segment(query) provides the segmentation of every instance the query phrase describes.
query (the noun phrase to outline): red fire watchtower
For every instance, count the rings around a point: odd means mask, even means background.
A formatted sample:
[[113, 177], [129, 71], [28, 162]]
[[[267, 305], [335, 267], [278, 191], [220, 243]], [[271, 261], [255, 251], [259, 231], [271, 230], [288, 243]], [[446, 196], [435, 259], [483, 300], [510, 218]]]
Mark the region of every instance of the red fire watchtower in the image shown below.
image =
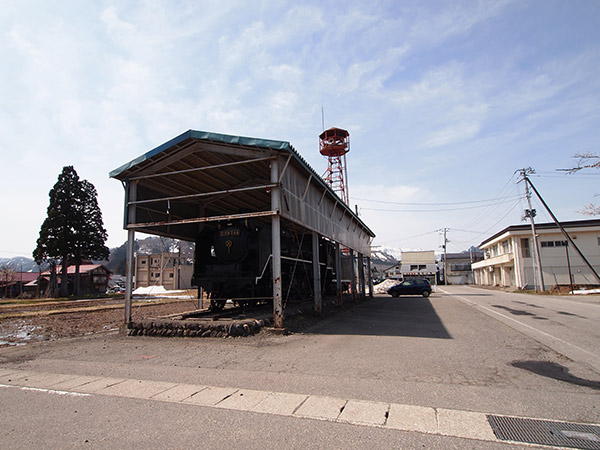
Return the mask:
[[319, 149], [320, 153], [328, 158], [328, 167], [323, 178], [347, 205], [349, 204], [349, 192], [347, 183], [348, 181], [346, 165], [346, 155], [349, 151], [349, 135], [348, 131], [337, 128], [330, 128], [319, 135]]

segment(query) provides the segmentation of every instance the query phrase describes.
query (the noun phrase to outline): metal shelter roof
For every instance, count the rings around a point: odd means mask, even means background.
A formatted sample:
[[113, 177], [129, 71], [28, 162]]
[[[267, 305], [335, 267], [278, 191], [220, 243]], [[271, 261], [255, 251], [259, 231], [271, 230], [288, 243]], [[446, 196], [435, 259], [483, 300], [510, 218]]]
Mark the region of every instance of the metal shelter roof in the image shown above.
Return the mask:
[[[271, 211], [270, 189], [280, 183], [283, 191], [282, 217], [366, 254], [371, 254], [367, 244], [375, 235], [349, 207], [337, 195], [296, 151], [289, 142], [189, 130], [110, 172], [110, 177], [120, 180], [126, 185], [126, 210], [125, 227], [139, 231], [193, 241], [198, 231], [199, 224], [220, 220], [251, 218], [264, 221], [275, 212]], [[280, 159], [280, 177], [275, 185], [270, 178], [270, 164], [274, 157]], [[129, 206], [135, 206], [133, 216]], [[135, 190], [128, 189], [133, 183]]]

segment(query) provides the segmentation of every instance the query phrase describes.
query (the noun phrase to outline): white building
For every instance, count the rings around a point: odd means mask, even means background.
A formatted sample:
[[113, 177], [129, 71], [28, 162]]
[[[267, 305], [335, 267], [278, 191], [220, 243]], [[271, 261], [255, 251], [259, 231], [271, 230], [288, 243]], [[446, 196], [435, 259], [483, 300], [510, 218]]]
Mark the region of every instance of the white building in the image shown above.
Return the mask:
[[433, 250], [430, 251], [403, 251], [401, 262], [396, 265], [391, 267], [384, 272], [387, 278], [402, 280], [413, 278], [424, 278], [429, 280], [431, 284], [436, 284], [437, 265], [435, 259], [435, 254]]
[[[534, 264], [537, 264], [534, 257], [532, 233], [530, 224], [510, 226], [482, 242], [479, 247], [484, 253], [484, 260], [472, 264], [475, 285], [512, 286], [522, 288], [533, 288], [536, 284], [534, 274]], [[580, 286], [598, 285], [598, 282], [594, 275], [574, 249], [569, 246], [566, 239], [554, 223], [536, 224], [542, 270], [546, 289], [554, 286], [570, 284], [568, 268], [570, 264], [573, 283]], [[561, 224], [596, 271], [600, 273], [600, 219], [561, 222]]]

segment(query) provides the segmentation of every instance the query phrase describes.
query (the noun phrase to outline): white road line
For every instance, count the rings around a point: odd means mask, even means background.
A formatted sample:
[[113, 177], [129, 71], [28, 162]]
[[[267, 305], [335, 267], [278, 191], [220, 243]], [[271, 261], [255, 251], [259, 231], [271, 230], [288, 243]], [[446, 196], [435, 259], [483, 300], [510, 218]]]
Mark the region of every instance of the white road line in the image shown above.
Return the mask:
[[520, 325], [539, 334], [554, 340], [568, 346], [573, 348], [579, 351], [590, 355], [595, 357], [599, 356], [597, 354], [589, 351], [571, 343], [524, 323], [512, 318], [492, 309], [458, 295], [450, 293], [441, 289], [439, 290], [444, 293], [453, 297], [457, 298], [466, 303], [477, 307]]
[[8, 388], [12, 388], [24, 391], [31, 391], [47, 393], [61, 395], [79, 397], [87, 397], [91, 395], [91, 394], [82, 393], [56, 390], [41, 388], [36, 388], [23, 386], [11, 385], [0, 384], [0, 387]]

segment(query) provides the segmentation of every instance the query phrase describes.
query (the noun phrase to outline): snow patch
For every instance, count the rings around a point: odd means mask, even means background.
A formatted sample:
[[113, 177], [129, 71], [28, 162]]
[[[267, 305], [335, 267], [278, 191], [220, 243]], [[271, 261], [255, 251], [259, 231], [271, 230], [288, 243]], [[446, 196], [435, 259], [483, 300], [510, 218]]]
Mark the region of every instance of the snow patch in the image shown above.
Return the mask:
[[571, 294], [578, 295], [597, 294], [600, 294], [600, 289], [590, 289], [588, 290], [583, 289], [579, 290], [574, 290]]
[[168, 290], [164, 288], [165, 287], [161, 285], [159, 286], [139, 287], [132, 292], [133, 295], [144, 295], [146, 296], [151, 295], [155, 296], [159, 295], [163, 295], [177, 293], [182, 293], [186, 291], [182, 290]]
[[379, 294], [386, 294], [388, 289], [395, 285], [399, 283], [399, 280], [387, 279], [373, 286], [374, 288], [374, 293]]

